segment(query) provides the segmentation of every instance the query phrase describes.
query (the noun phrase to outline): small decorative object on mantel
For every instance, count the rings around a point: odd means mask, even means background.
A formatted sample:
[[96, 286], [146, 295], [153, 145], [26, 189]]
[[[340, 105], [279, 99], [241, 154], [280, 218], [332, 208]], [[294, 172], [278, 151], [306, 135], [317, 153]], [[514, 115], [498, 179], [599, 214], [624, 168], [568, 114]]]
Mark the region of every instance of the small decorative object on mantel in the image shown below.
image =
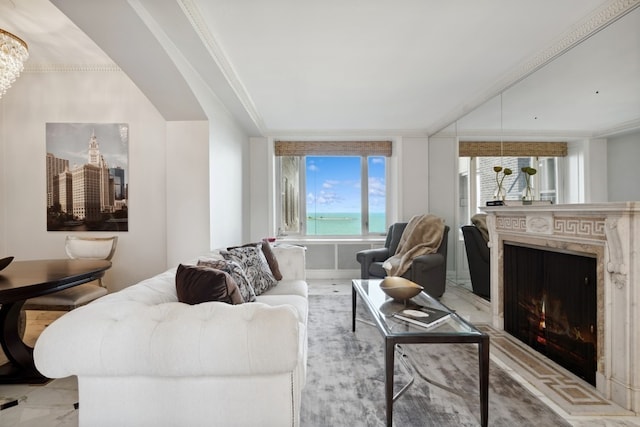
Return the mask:
[[522, 167], [521, 170], [523, 173], [526, 181], [526, 185], [522, 193], [522, 198], [523, 204], [530, 204], [533, 200], [533, 193], [531, 185], [531, 176], [537, 174], [537, 169], [530, 167]]
[[[494, 166], [493, 169], [496, 174], [496, 181], [497, 187], [494, 193], [494, 200], [504, 201], [506, 197], [506, 193], [503, 186], [503, 182], [506, 176], [511, 175], [512, 173], [511, 169], [507, 168], [502, 169], [502, 166]], [[500, 177], [500, 172], [503, 172], [502, 177]]]
[[0, 259], [0, 270], [2, 270], [10, 264], [14, 258], [13, 256], [9, 256], [11, 257], [7, 257]]
[[389, 296], [395, 300], [400, 301], [404, 301], [412, 298], [420, 293], [425, 288], [407, 279], [397, 276], [387, 276], [380, 284], [380, 288]]

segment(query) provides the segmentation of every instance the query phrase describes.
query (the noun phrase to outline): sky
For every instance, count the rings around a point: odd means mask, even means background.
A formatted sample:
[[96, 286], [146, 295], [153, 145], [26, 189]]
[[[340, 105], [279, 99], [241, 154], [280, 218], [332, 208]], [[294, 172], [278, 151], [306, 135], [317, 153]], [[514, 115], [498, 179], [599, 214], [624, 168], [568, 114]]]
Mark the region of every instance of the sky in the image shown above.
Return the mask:
[[47, 153], [51, 153], [57, 157], [69, 160], [69, 167], [72, 168], [76, 165], [82, 165], [88, 163], [88, 151], [92, 133], [95, 132], [100, 152], [104, 157], [110, 168], [119, 167], [125, 169], [125, 181], [128, 181], [128, 162], [129, 128], [128, 124], [120, 123], [46, 123], [46, 147]]
[[[307, 213], [347, 213], [360, 212], [361, 208], [360, 194], [361, 190], [361, 178], [360, 157], [354, 157], [338, 156], [334, 157], [306, 156], [307, 208]], [[369, 162], [369, 188], [370, 212], [385, 212], [385, 162], [384, 157], [370, 157]]]

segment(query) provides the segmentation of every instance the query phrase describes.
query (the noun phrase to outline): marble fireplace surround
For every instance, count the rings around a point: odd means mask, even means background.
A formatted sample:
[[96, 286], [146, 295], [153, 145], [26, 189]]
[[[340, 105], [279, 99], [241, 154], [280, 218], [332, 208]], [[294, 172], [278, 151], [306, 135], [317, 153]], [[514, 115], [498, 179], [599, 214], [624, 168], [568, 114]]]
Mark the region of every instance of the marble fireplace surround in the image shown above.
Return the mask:
[[596, 204], [506, 206], [482, 208], [487, 214], [491, 253], [491, 306], [493, 327], [504, 331], [503, 248], [505, 243], [550, 251], [570, 253], [595, 257], [597, 261], [597, 359], [596, 388], [603, 397], [635, 413], [640, 413], [640, 202], [613, 202]]

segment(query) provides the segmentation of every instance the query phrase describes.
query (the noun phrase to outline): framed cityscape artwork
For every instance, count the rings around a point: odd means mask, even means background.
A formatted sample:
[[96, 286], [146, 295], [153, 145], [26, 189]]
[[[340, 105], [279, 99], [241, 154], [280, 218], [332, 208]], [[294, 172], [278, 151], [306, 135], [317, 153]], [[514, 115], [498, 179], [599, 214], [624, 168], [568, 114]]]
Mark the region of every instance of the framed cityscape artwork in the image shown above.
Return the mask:
[[122, 123], [100, 124], [96, 123], [46, 123], [46, 175], [47, 231], [128, 231], [128, 163], [129, 125]]

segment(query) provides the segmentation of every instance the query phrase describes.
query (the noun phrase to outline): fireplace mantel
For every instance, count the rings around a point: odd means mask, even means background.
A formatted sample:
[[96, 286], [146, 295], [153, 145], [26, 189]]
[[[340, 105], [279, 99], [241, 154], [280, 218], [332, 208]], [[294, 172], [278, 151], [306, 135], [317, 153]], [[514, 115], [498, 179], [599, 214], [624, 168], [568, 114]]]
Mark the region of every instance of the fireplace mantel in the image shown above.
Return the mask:
[[503, 247], [505, 243], [595, 257], [597, 261], [597, 306], [598, 338], [596, 388], [606, 398], [631, 411], [640, 413], [640, 202], [614, 202], [610, 203], [553, 205], [498, 206], [482, 208], [487, 214], [491, 253], [491, 304], [493, 326], [499, 329], [504, 329], [503, 266]]

